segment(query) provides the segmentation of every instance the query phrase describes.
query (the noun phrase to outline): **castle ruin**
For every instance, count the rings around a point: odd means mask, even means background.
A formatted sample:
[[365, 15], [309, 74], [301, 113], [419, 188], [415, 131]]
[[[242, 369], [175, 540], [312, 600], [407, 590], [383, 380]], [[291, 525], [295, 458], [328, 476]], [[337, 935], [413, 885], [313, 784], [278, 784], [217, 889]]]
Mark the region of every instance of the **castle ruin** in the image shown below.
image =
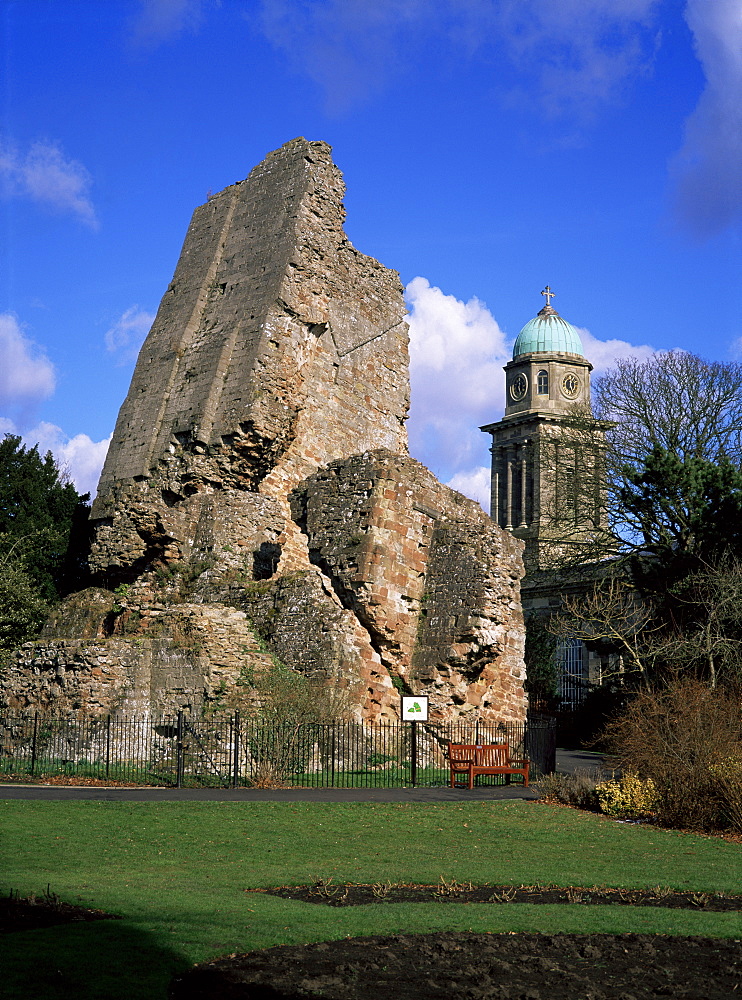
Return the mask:
[[150, 713], [232, 704], [248, 670], [269, 669], [273, 659], [348, 691], [355, 717], [371, 722], [399, 716], [400, 693], [428, 694], [432, 719], [523, 720], [525, 712], [521, 599], [522, 543], [500, 528], [473, 502], [440, 483], [408, 454], [405, 424], [409, 403], [408, 336], [399, 275], [357, 251], [344, 235], [343, 180], [325, 143], [295, 139], [271, 154], [244, 179], [213, 196], [193, 214], [175, 274], [138, 358], [128, 395], [121, 408], [92, 511], [91, 589], [72, 596], [55, 612], [39, 639], [21, 648], [4, 684], [3, 699], [10, 708], [53, 707], [59, 711]]

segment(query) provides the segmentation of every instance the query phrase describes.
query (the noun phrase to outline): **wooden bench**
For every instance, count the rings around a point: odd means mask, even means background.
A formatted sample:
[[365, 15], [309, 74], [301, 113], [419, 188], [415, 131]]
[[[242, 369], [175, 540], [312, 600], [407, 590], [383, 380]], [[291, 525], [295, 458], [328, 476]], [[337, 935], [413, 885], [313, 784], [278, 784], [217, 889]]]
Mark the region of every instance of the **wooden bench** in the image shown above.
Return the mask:
[[473, 788], [477, 774], [505, 774], [506, 783], [510, 784], [510, 776], [514, 774], [521, 775], [525, 786], [529, 785], [529, 774], [530, 762], [526, 759], [511, 759], [509, 744], [505, 742], [496, 744], [471, 745], [449, 743], [448, 748], [451, 787], [456, 787], [456, 775], [466, 774], [469, 789]]

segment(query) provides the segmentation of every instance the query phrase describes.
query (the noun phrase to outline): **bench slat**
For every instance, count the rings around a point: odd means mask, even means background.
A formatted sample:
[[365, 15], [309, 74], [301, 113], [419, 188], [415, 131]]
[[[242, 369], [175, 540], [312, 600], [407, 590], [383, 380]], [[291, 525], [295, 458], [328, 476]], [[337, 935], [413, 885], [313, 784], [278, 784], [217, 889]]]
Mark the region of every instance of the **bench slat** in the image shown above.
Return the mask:
[[455, 787], [457, 774], [466, 774], [468, 779], [468, 787], [473, 788], [477, 774], [505, 774], [507, 783], [513, 773], [523, 776], [525, 787], [529, 784], [530, 762], [526, 759], [511, 759], [509, 744], [504, 742], [496, 744], [471, 745], [449, 743], [448, 750], [451, 786]]

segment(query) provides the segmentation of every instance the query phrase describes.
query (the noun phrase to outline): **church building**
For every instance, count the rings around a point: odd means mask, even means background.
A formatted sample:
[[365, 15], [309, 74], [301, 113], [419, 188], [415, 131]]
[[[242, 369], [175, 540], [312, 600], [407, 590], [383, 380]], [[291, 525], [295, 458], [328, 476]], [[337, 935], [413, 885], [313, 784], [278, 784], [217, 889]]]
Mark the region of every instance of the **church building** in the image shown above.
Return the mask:
[[[590, 402], [590, 365], [578, 333], [550, 304], [555, 294], [547, 284], [543, 292], [547, 304], [521, 330], [514, 344], [512, 360], [505, 365], [506, 399], [504, 418], [480, 428], [492, 436], [491, 517], [497, 524], [525, 542], [524, 560], [527, 573], [521, 586], [525, 617], [559, 611], [565, 593], [577, 593], [598, 575], [596, 552], [604, 545], [605, 491], [603, 469], [606, 423], [593, 418]], [[602, 657], [587, 650], [579, 639], [560, 643], [560, 694], [564, 705], [575, 705], [582, 699], [590, 684], [600, 682]]]

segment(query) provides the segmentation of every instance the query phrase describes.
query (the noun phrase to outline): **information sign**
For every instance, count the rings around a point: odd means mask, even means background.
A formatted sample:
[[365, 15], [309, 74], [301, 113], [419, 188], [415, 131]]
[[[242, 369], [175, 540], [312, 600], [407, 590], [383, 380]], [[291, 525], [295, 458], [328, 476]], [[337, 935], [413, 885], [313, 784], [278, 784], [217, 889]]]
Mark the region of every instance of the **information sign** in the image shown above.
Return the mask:
[[403, 721], [422, 722], [428, 721], [428, 696], [402, 696], [402, 717]]

